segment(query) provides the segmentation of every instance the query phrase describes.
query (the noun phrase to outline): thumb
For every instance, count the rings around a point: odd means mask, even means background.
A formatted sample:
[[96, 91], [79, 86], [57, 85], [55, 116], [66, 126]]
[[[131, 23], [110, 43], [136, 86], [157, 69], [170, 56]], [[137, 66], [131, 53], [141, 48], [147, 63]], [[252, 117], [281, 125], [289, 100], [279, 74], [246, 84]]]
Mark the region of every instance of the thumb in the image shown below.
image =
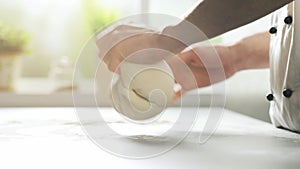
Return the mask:
[[180, 98], [184, 95], [185, 91], [184, 89], [180, 89], [180, 90], [175, 91], [172, 101], [172, 103], [174, 103]]

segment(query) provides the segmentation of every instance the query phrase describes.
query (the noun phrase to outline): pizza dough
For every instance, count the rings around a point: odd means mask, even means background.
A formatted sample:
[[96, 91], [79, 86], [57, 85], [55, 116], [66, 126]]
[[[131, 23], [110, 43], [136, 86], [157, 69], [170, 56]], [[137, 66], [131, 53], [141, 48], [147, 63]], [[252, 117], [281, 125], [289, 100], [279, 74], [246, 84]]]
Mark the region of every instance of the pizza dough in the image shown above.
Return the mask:
[[142, 121], [151, 119], [158, 115], [169, 105], [172, 100], [174, 93], [174, 77], [172, 72], [169, 66], [165, 61], [161, 61], [155, 64], [140, 64], [130, 63], [125, 61], [120, 64], [119, 70], [119, 74], [116, 80], [111, 89], [111, 93], [113, 105], [118, 112], [132, 120]]

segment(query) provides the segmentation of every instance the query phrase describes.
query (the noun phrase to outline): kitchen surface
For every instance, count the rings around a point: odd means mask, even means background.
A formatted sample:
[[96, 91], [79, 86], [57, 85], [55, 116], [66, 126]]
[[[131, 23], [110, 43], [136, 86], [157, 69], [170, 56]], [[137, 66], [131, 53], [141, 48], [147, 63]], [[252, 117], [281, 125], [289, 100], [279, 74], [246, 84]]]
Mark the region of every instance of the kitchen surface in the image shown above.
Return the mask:
[[[218, 168], [243, 168], [247, 169], [260, 168], [270, 169], [295, 168], [299, 168], [300, 162], [298, 158], [300, 151], [300, 135], [283, 130], [274, 128], [271, 124], [224, 109], [223, 115], [215, 132], [206, 142], [199, 143], [199, 138], [201, 134], [209, 112], [209, 108], [200, 108], [198, 120], [189, 134], [181, 143], [172, 149], [160, 155], [147, 159], [128, 159], [113, 155], [105, 151], [95, 144], [85, 134], [81, 126], [74, 108], [1, 108], [0, 121], [0, 150], [1, 165], [7, 168], [92, 168], [101, 168], [104, 166], [117, 169], [142, 168], [170, 168], [174, 169], [187, 168], [209, 168], [213, 169]], [[161, 139], [157, 138], [145, 138], [150, 140], [138, 141], [129, 136], [124, 136], [119, 139], [132, 144], [146, 144], [146, 146], [160, 146]], [[114, 111], [112, 108], [99, 108], [99, 111], [103, 111], [109, 115]], [[187, 107], [182, 109], [182, 113], [191, 113], [196, 109]], [[116, 125], [122, 125], [119, 120], [110, 118], [110, 122]], [[102, 125], [101, 121], [95, 121], [88, 125]], [[180, 108], [169, 108], [167, 112], [175, 112]], [[129, 126], [131, 124], [124, 122], [123, 127]], [[163, 141], [169, 141], [173, 138], [164, 138]], [[88, 112], [91, 108], [84, 108]], [[109, 139], [109, 135], [102, 139]], [[215, 110], [222, 111], [220, 107]], [[159, 123], [156, 125], [163, 125]]]

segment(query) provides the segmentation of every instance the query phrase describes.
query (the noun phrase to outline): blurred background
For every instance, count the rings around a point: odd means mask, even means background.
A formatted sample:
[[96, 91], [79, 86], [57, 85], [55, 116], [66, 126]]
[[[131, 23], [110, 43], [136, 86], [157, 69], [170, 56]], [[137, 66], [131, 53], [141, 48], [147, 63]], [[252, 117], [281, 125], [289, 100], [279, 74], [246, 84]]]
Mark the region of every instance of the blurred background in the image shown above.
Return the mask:
[[[80, 76], [76, 78], [75, 85], [72, 85], [73, 73], [76, 60], [86, 42], [97, 30], [102, 28], [116, 20], [130, 15], [148, 12], [155, 13], [161, 13], [180, 17], [198, 1], [194, 0], [128, 0], [124, 1], [110, 0], [70, 0], [66, 1], [56, 0], [0, 0], [0, 106], [4, 107], [43, 106], [73, 106], [72, 93], [72, 88], [82, 99], [82, 105], [87, 106], [91, 106], [86, 96], [93, 95], [93, 78], [96, 67], [97, 58], [94, 56], [86, 57], [80, 64]], [[265, 69], [263, 70], [251, 70], [238, 73], [233, 77], [226, 81], [226, 108], [249, 115], [262, 120], [269, 121], [268, 114], [268, 103], [264, 98], [269, 89], [269, 71]], [[215, 38], [212, 42], [214, 43], [229, 44], [254, 33], [268, 30], [270, 26], [270, 16], [267, 16], [255, 22]], [[210, 102], [210, 88], [199, 90], [202, 96], [208, 96], [206, 100], [202, 100], [202, 106], [208, 106]], [[193, 106], [193, 94], [196, 94], [192, 92], [185, 96], [186, 102], [183, 103], [187, 106]], [[107, 97], [102, 97], [99, 104], [103, 106], [109, 106], [109, 102]], [[109, 74], [102, 77], [96, 77], [104, 81], [108, 81], [112, 74], [106, 73]]]

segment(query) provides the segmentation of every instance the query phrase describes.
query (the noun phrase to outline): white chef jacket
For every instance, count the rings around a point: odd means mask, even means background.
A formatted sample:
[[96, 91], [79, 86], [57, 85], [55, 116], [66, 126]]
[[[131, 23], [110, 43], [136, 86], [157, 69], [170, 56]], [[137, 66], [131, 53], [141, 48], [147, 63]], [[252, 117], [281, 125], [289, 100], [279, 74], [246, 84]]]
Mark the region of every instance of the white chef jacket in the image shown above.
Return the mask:
[[272, 30], [270, 29], [271, 36], [270, 49], [270, 70], [271, 92], [268, 99], [270, 102], [270, 115], [272, 122], [275, 126], [284, 128], [300, 132], [300, 1], [297, 0], [283, 7], [274, 13], [272, 19]]

